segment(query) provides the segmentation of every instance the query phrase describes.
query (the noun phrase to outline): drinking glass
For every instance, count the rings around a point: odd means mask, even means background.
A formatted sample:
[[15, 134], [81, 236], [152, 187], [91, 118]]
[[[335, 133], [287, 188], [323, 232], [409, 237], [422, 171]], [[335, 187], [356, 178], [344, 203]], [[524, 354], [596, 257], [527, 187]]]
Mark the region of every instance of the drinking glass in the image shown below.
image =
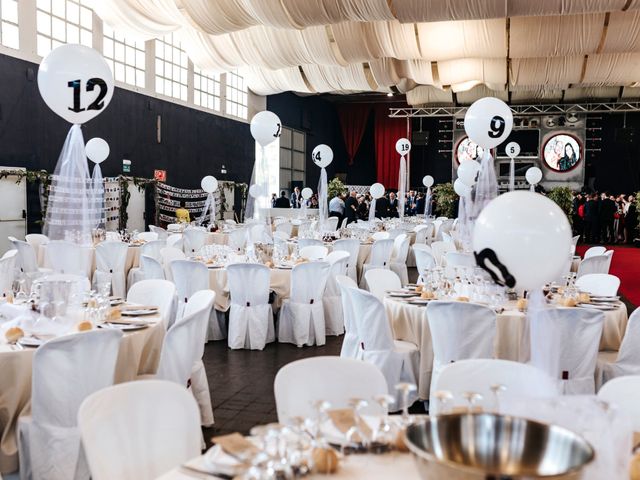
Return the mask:
[[415, 392], [417, 389], [416, 385], [411, 383], [406, 382], [402, 382], [395, 385], [395, 389], [400, 392], [402, 399], [402, 422], [405, 427], [413, 422], [413, 418], [409, 415], [409, 397], [410, 393]]
[[369, 405], [366, 399], [354, 398], [348, 402], [354, 411], [354, 425], [346, 432], [346, 438], [349, 443], [353, 445], [361, 445], [366, 448], [369, 444], [370, 440], [365, 433], [361, 426], [364, 420], [361, 417], [361, 410]]
[[373, 441], [383, 445], [390, 445], [395, 441], [396, 433], [393, 425], [389, 420], [389, 407], [395, 400], [393, 396], [386, 394], [381, 394], [374, 397], [374, 401], [382, 408], [383, 412], [378, 427], [373, 436]]

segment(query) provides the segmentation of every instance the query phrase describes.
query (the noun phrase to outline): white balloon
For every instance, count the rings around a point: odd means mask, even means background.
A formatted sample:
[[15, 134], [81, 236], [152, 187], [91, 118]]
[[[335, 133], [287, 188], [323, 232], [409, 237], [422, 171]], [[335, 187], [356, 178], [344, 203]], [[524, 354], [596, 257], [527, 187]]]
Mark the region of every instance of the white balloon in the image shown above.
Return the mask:
[[480, 169], [480, 165], [477, 161], [471, 160], [462, 161], [457, 170], [458, 179], [460, 179], [463, 183], [469, 187], [475, 185], [478, 173]]
[[333, 158], [333, 153], [332, 149], [328, 146], [324, 144], [320, 144], [315, 147], [312, 152], [312, 159], [317, 166], [321, 168], [325, 168], [332, 162]]
[[499, 265], [487, 258], [484, 263], [496, 273], [501, 281], [509, 286], [531, 290], [542, 287], [545, 283], [558, 278], [565, 270], [571, 254], [571, 227], [565, 214], [556, 203], [542, 195], [526, 191], [514, 191], [499, 196], [493, 200], [482, 210], [475, 223], [473, 234], [473, 247], [477, 259], [492, 251], [496, 255], [498, 263], [505, 266], [509, 273], [500, 270]]
[[263, 195], [263, 191], [262, 187], [258, 184], [254, 184], [250, 186], [249, 191], [249, 195], [254, 198], [257, 198]]
[[201, 188], [207, 193], [211, 193], [215, 192], [218, 188], [218, 183], [217, 179], [213, 176], [208, 175], [204, 177], [201, 182]]
[[519, 154], [521, 150], [519, 144], [516, 142], [510, 142], [506, 145], [505, 149], [506, 153], [509, 158], [516, 158]]
[[434, 182], [434, 178], [430, 175], [427, 175], [423, 177], [423, 184], [425, 187], [429, 187], [433, 186]]
[[312, 198], [311, 197], [313, 193], [312, 189], [308, 187], [304, 187], [301, 192], [302, 198], [306, 200], [310, 198]]
[[274, 113], [266, 110], [257, 113], [251, 120], [250, 125], [250, 131], [253, 138], [263, 147], [267, 146], [281, 136], [281, 130], [282, 126], [279, 117]]
[[96, 137], [91, 139], [86, 143], [85, 148], [85, 152], [87, 157], [93, 162], [97, 164], [102, 162], [108, 158], [110, 151], [109, 145], [106, 141], [98, 137]]
[[507, 104], [497, 98], [491, 97], [485, 97], [474, 102], [468, 109], [465, 115], [464, 126], [466, 132], [470, 139], [479, 145], [484, 148], [494, 148], [503, 142], [509, 135], [513, 126], [513, 118], [511, 110]]
[[396, 149], [397, 153], [403, 156], [407, 155], [410, 152], [411, 148], [411, 143], [408, 139], [404, 138], [400, 138], [396, 143]]
[[466, 197], [470, 196], [471, 192], [471, 187], [466, 184], [459, 178], [454, 181], [454, 185], [453, 183], [455, 193], [461, 197]]
[[374, 183], [370, 188], [370, 192], [373, 198], [377, 199], [383, 197], [385, 192], [385, 190], [384, 186], [380, 183]]
[[113, 75], [107, 63], [97, 50], [81, 45], [65, 44], [54, 49], [42, 60], [38, 72], [37, 80], [40, 93], [46, 104], [57, 114], [69, 122], [76, 124], [83, 124], [100, 114], [108, 105], [113, 97], [114, 85]]
[[530, 185], [535, 185], [539, 183], [542, 179], [543, 174], [541, 170], [537, 167], [531, 167], [525, 172], [525, 177], [527, 181]]

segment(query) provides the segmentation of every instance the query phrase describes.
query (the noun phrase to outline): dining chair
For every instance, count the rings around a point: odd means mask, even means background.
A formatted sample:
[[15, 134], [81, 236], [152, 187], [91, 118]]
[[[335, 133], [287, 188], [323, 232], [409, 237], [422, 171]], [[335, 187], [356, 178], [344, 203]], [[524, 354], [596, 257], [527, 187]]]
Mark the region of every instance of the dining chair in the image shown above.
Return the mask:
[[576, 280], [575, 285], [579, 290], [583, 291], [596, 296], [616, 296], [620, 285], [620, 279], [614, 275], [606, 274], [599, 274], [595, 273], [593, 274], [585, 274]]
[[[37, 256], [33, 246], [25, 241], [22, 241], [10, 236], [8, 238], [14, 248], [17, 252], [15, 267], [19, 272], [24, 274], [31, 280], [44, 273], [49, 273], [53, 271], [49, 268], [43, 268], [38, 266]], [[30, 281], [27, 287], [30, 288]]]
[[103, 388], [113, 384], [116, 364], [122, 332], [113, 328], [65, 335], [49, 340], [39, 347], [33, 355], [31, 398], [31, 414], [19, 416], [17, 429], [20, 470], [20, 477], [37, 480], [89, 479], [89, 472], [84, 458], [77, 420], [78, 411], [85, 398]]
[[574, 256], [576, 252], [577, 244], [581, 235], [572, 236], [571, 258], [572, 257]]
[[420, 225], [416, 226], [414, 230], [416, 234], [416, 239], [415, 237], [414, 245], [419, 244], [430, 244], [433, 239], [433, 231], [434, 227], [433, 224], [428, 224], [424, 225]]
[[305, 258], [311, 261], [323, 260], [327, 257], [328, 253], [328, 248], [324, 246], [310, 245], [299, 249], [299, 253], [300, 257]]
[[390, 235], [389, 232], [385, 231], [379, 231], [372, 234], [371, 237], [374, 241], [374, 242], [380, 240], [385, 240], [390, 239]]
[[580, 262], [576, 276], [577, 279], [587, 274], [608, 274], [611, 261], [611, 256], [605, 254], [603, 255], [594, 255], [584, 259]]
[[424, 283], [424, 275], [436, 266], [436, 261], [433, 255], [429, 246], [421, 244], [413, 244], [413, 250], [416, 264], [416, 268], [418, 272], [418, 283]]
[[595, 394], [595, 371], [597, 362], [599, 346], [602, 334], [604, 317], [603, 312], [579, 308], [546, 308], [537, 312], [529, 323], [531, 352], [530, 364], [542, 369], [558, 382], [561, 393], [566, 394]]
[[441, 241], [435, 241], [431, 243], [431, 251], [438, 265], [444, 265], [445, 261], [445, 257], [446, 253], [451, 252], [455, 252], [456, 250], [455, 244], [449, 242], [445, 242], [440, 240]]
[[12, 292], [13, 284], [15, 273], [15, 265], [18, 252], [16, 249], [8, 251], [0, 260], [0, 296], [5, 296]]
[[270, 229], [266, 224], [260, 223], [250, 227], [250, 231], [251, 241], [254, 243], [272, 243], [272, 238]]
[[372, 245], [368, 261], [362, 265], [362, 277], [360, 281], [360, 287], [364, 289], [368, 289], [368, 287], [365, 276], [366, 272], [371, 269], [377, 269], [381, 268], [385, 269], [389, 269], [389, 265], [394, 245], [394, 240], [388, 239], [384, 239], [380, 240], [375, 240]]
[[127, 285], [129, 289], [136, 282], [146, 278], [164, 278], [164, 273], [162, 277], [157, 277], [154, 272], [150, 275], [152, 276], [146, 275], [141, 259], [143, 255], [155, 259], [159, 264], [163, 260], [160, 252], [162, 248], [166, 247], [166, 240], [161, 240], [156, 240], [148, 241], [139, 247], [131, 247], [134, 248], [139, 248], [140, 266], [130, 268], [127, 278]]
[[170, 265], [173, 281], [176, 287], [178, 299], [177, 320], [183, 316], [184, 309], [190, 297], [197, 291], [209, 289], [210, 284], [209, 275], [209, 270], [205, 264], [200, 262], [189, 260], [173, 260]]
[[91, 248], [66, 241], [50, 241], [46, 248], [48, 263], [54, 272], [59, 273], [67, 273], [86, 276], [91, 279], [92, 257], [93, 253]]
[[96, 272], [94, 276], [94, 284], [101, 273], [111, 279], [111, 290], [113, 295], [122, 298], [126, 297], [126, 273], [125, 271], [129, 246], [127, 243], [121, 242], [104, 241], [97, 245], [95, 250], [96, 262]]
[[381, 269], [370, 269], [365, 274], [366, 283], [369, 285], [369, 291], [377, 298], [381, 301], [383, 301], [387, 291], [394, 290], [398, 290], [402, 288], [402, 284], [399, 276], [391, 270]]
[[310, 246], [317, 246], [324, 247], [324, 243], [320, 240], [315, 239], [301, 238], [303, 239], [298, 239], [297, 245], [299, 251], [304, 248]]
[[43, 259], [43, 255], [41, 251], [41, 246], [48, 244], [50, 240], [46, 235], [42, 234], [26, 234], [25, 237], [25, 241], [34, 248], [37, 260], [40, 263]]
[[359, 339], [352, 302], [350, 297], [345, 290], [347, 288], [358, 288], [356, 283], [351, 277], [343, 275], [336, 275], [335, 279], [340, 291], [340, 296], [342, 312], [344, 323], [344, 335], [341, 348], [340, 356], [347, 358], [357, 358], [359, 350]]
[[394, 245], [389, 265], [390, 270], [396, 273], [400, 279], [402, 285], [406, 285], [409, 281], [408, 277], [407, 260], [410, 244], [408, 236], [404, 233], [401, 233], [394, 238]]
[[172, 382], [160, 380], [149, 380], [119, 384], [99, 391], [88, 397], [82, 404], [78, 413], [78, 425], [93, 480], [153, 480], [201, 453], [201, 432], [198, 409], [192, 395], [183, 387]]
[[595, 246], [588, 248], [585, 252], [583, 257], [584, 259], [599, 255], [603, 255], [606, 251], [606, 247], [602, 246]]
[[[388, 387], [384, 375], [375, 365], [361, 360], [331, 356], [317, 356], [288, 363], [277, 372], [274, 382], [274, 391], [278, 421], [283, 424], [296, 417], [305, 418], [315, 418], [318, 414], [313, 405], [320, 400], [329, 402], [333, 408], [346, 408], [350, 406], [350, 400], [354, 398], [370, 399], [388, 392]], [[366, 413], [378, 414], [387, 413], [371, 401]]]
[[328, 231], [333, 231], [337, 230], [339, 221], [339, 217], [329, 217], [326, 222], [325, 226]]
[[165, 280], [165, 273], [161, 263], [157, 260], [151, 256], [141, 255], [140, 258], [140, 271], [143, 276], [136, 281], [145, 280], [160, 279]]
[[[445, 414], [447, 409], [468, 407], [468, 401], [465, 397], [466, 392], [473, 392], [482, 395], [479, 406], [489, 411], [496, 411], [499, 407], [500, 396], [515, 397], [519, 399], [530, 399], [553, 398], [559, 394], [556, 382], [543, 371], [530, 365], [513, 361], [494, 359], [468, 359], [457, 361], [444, 366], [437, 377], [433, 391], [436, 398], [431, 398], [429, 405], [429, 415]], [[449, 392], [453, 397], [445, 404], [440, 400], [437, 392]], [[492, 389], [497, 386], [503, 386], [507, 390], [500, 392]]]
[[157, 241], [159, 238], [158, 233], [150, 231], [148, 232], [141, 232], [137, 234], [136, 239], [146, 242]]
[[[394, 340], [390, 322], [387, 317], [385, 309], [381, 301], [370, 293], [360, 289], [347, 288], [347, 293], [350, 297], [353, 307], [355, 321], [359, 339], [359, 349], [358, 358], [375, 365], [384, 373], [388, 389], [387, 393], [395, 399], [393, 411], [399, 410], [402, 406], [402, 395], [395, 387], [398, 383], [405, 382], [417, 385], [417, 373], [419, 369], [419, 363], [420, 353], [416, 345], [410, 342]], [[411, 392], [408, 400], [410, 406], [417, 398], [417, 393]]]
[[610, 380], [619, 377], [629, 375], [640, 375], [640, 349], [637, 348], [640, 343], [640, 309], [635, 309], [629, 318], [624, 335], [618, 351], [603, 351], [598, 353], [595, 378], [596, 380], [596, 390], [598, 390]]
[[282, 343], [292, 343], [300, 347], [304, 345], [325, 345], [325, 321], [322, 300], [330, 269], [330, 265], [326, 262], [312, 262], [295, 265], [291, 270], [290, 298], [283, 301], [279, 314], [278, 341]]
[[157, 226], [151, 225], [149, 225], [149, 230], [154, 233], [158, 234], [158, 240], [162, 240], [166, 241], [169, 235], [166, 229]]
[[290, 240], [290, 236], [285, 231], [279, 230], [277, 230], [273, 232], [273, 234], [274, 242], [278, 241], [286, 243], [286, 242]]
[[[270, 283], [270, 269], [264, 265], [243, 263], [238, 263], [227, 266], [227, 279], [230, 298], [228, 344], [230, 349], [242, 349], [263, 350], [266, 344], [275, 341], [275, 331], [272, 308], [269, 303]], [[251, 284], [251, 288], [246, 287]]]
[[238, 253], [241, 253], [244, 249], [247, 241], [248, 229], [245, 227], [232, 230], [228, 235], [228, 246]]
[[598, 399], [603, 400], [611, 404], [623, 412], [631, 423], [631, 430], [635, 432], [640, 431], [640, 375], [636, 374], [634, 375], [622, 376], [611, 380], [604, 385], [597, 393]]
[[183, 233], [183, 247], [185, 254], [191, 256], [195, 256], [200, 250], [206, 244], [207, 232], [198, 228], [186, 228]]
[[497, 319], [495, 311], [488, 307], [482, 305], [464, 302], [448, 301], [432, 301], [427, 305], [426, 314], [432, 339], [433, 355], [434, 356], [431, 381], [430, 399], [434, 398], [435, 387], [441, 370], [450, 363], [465, 359], [488, 358], [493, 358]]
[[160, 315], [166, 327], [173, 323], [175, 319], [177, 305], [176, 296], [176, 288], [172, 281], [157, 279], [152, 280], [143, 280], [138, 282], [130, 288], [127, 294], [127, 303], [142, 305], [157, 306]]
[[290, 238], [292, 233], [293, 227], [292, 223], [287, 221], [280, 223], [275, 227], [275, 232], [281, 232], [287, 235], [287, 238]]
[[456, 268], [461, 267], [471, 269], [476, 266], [476, 261], [474, 255], [470, 253], [453, 251], [449, 251], [444, 254], [445, 272], [445, 276], [450, 279], [454, 279], [457, 273]]
[[173, 276], [171, 268], [171, 264], [173, 261], [186, 259], [186, 255], [184, 253], [181, 249], [174, 247], [168, 246], [161, 249], [160, 253], [162, 260], [163, 267], [165, 271], [165, 278], [168, 280], [173, 281]]
[[347, 275], [357, 283], [357, 265], [360, 248], [360, 242], [356, 239], [350, 238], [348, 239], [339, 239], [334, 242], [332, 250], [333, 252], [342, 251], [349, 253], [349, 259], [347, 265]]
[[330, 266], [330, 270], [329, 275], [322, 300], [323, 304], [325, 320], [325, 333], [329, 336], [335, 336], [344, 334], [344, 320], [342, 311], [341, 296], [340, 290], [336, 278], [339, 275], [346, 275], [349, 258], [349, 253], [342, 251], [334, 251], [328, 254], [325, 260]]
[[167, 247], [173, 247], [178, 249], [182, 251], [184, 251], [184, 238], [182, 234], [178, 233], [168, 235], [166, 242]]

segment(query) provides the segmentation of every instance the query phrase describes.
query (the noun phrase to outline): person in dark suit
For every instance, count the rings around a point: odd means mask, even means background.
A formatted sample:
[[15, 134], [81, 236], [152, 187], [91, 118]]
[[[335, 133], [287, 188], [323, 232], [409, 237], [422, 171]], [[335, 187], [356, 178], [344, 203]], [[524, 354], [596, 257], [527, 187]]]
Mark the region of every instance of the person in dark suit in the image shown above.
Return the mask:
[[345, 216], [347, 219], [347, 224], [351, 223], [356, 222], [357, 218], [358, 210], [357, 191], [353, 190], [348, 197], [345, 202]]
[[369, 207], [367, 202], [365, 198], [365, 196], [361, 195], [357, 197], [358, 205], [358, 210], [357, 215], [358, 219], [363, 220], [368, 220], [368, 215]]
[[617, 210], [617, 205], [607, 192], [605, 192], [600, 203], [599, 216], [601, 232], [600, 240], [604, 243], [614, 243], [615, 239], [615, 233], [613, 228], [614, 222], [614, 216]]
[[380, 219], [389, 217], [389, 204], [387, 198], [383, 196], [375, 200], [375, 217]]
[[598, 208], [597, 195], [594, 194], [589, 195], [584, 207], [584, 225], [583, 223], [584, 232], [583, 236], [585, 243], [597, 243], [598, 231]]
[[398, 198], [397, 200], [396, 195], [394, 192], [390, 192], [389, 196], [388, 207], [388, 216], [393, 218], [397, 218], [399, 216], [398, 213]]
[[282, 190], [280, 194], [280, 196], [275, 202], [274, 207], [277, 208], [291, 208], [291, 204], [289, 200], [286, 195], [286, 191]]
[[424, 215], [425, 211], [426, 202], [425, 195], [422, 193], [418, 193], [417, 196], [416, 201], [415, 214], [418, 215]]
[[292, 208], [300, 208], [302, 199], [300, 189], [297, 187], [295, 187], [294, 190], [291, 195], [290, 200], [290, 201]]

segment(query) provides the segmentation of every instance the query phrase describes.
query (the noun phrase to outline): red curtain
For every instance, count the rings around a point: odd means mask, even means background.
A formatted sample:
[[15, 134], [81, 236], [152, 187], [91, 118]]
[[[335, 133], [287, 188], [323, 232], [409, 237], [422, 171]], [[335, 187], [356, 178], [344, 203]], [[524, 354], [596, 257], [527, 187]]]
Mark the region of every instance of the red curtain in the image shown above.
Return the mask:
[[396, 151], [395, 146], [398, 139], [403, 138], [411, 138], [411, 127], [406, 118], [389, 118], [389, 109], [388, 105], [378, 105], [375, 109], [375, 141], [377, 181], [382, 184], [388, 189], [398, 189], [399, 165], [400, 156]]
[[348, 156], [348, 164], [352, 165], [356, 154], [360, 145], [365, 129], [368, 117], [372, 106], [368, 104], [342, 104], [337, 109], [342, 132], [345, 143]]

